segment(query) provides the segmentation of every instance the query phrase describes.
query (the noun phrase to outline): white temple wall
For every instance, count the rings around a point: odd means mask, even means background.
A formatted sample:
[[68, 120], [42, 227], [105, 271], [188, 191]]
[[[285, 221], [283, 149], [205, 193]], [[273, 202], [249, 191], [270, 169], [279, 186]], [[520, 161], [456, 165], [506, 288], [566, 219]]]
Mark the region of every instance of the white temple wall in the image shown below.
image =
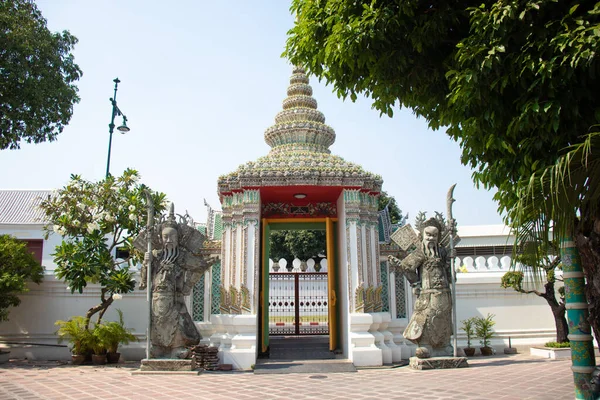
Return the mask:
[[[526, 352], [529, 345], [539, 345], [555, 339], [555, 329], [552, 314], [546, 302], [537, 296], [521, 294], [509, 289], [501, 289], [500, 284], [501, 273], [470, 273], [457, 275], [457, 318], [460, 326], [460, 321], [471, 316], [486, 316], [488, 312], [494, 314], [496, 336], [491, 343], [499, 349], [508, 345], [508, 337], [511, 337], [512, 345]], [[41, 345], [57, 345], [55, 321], [77, 315], [82, 315], [92, 306], [99, 302], [99, 288], [92, 284], [81, 294], [71, 294], [64, 283], [58, 280], [51, 274], [46, 274], [42, 285], [30, 284], [30, 292], [21, 296], [22, 302], [19, 307], [11, 309], [10, 320], [0, 323], [0, 348], [11, 348], [12, 357], [35, 359], [68, 359], [71, 355], [66, 347], [50, 347]], [[145, 334], [147, 323], [147, 305], [145, 291], [136, 290], [113, 303], [106, 315], [106, 320], [117, 320], [116, 308], [123, 310], [126, 327], [132, 328], [139, 341], [121, 348], [126, 360], [142, 359], [145, 353]], [[341, 267], [339, 300], [341, 342], [345, 357], [352, 357], [351, 338], [351, 316], [369, 314], [349, 314], [349, 296], [345, 291], [347, 279], [347, 269]], [[466, 347], [464, 332], [459, 329], [459, 347]], [[253, 322], [245, 334], [255, 337], [256, 326]], [[338, 234], [343, 244], [345, 229], [341, 223], [338, 227]], [[338, 248], [340, 267], [345, 264], [343, 249]], [[394, 323], [400, 323], [400, 333], [407, 324], [407, 319], [396, 319]], [[10, 344], [5, 342], [29, 343], [28, 345]], [[476, 338], [471, 345], [480, 346]]]
[[[57, 320], [67, 320], [73, 316], [83, 316], [89, 308], [100, 303], [100, 291], [98, 285], [88, 285], [80, 295], [77, 291], [73, 294], [62, 281], [57, 280], [53, 273], [46, 273], [43, 282], [39, 285], [32, 283], [28, 285], [30, 291], [20, 296], [21, 306], [10, 308], [9, 321], [0, 323], [0, 348], [11, 350], [11, 357], [44, 360], [70, 360], [70, 353], [67, 340], [59, 346], [55, 333], [58, 328], [54, 325]], [[104, 316], [104, 320], [113, 321], [119, 320], [116, 309], [122, 309], [126, 327], [131, 328], [138, 341], [118, 348], [125, 360], [139, 360], [145, 356], [145, 336], [148, 318], [148, 304], [146, 300], [146, 292], [136, 289], [133, 293], [125, 294], [121, 300], [115, 300]], [[139, 282], [140, 277], [137, 273], [134, 278]]]

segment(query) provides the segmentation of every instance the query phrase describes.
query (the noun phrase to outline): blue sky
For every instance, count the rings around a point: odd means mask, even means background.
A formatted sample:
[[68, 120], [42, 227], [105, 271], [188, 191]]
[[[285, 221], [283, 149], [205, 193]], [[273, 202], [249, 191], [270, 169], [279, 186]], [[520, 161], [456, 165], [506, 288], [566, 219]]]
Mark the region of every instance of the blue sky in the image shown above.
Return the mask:
[[[125, 135], [114, 133], [111, 160], [111, 173], [118, 176], [127, 167], [140, 171], [144, 183], [167, 194], [180, 214], [186, 209], [198, 222], [206, 219], [203, 197], [218, 209], [217, 176], [234, 171], [239, 165], [267, 154], [269, 149], [263, 138], [264, 130], [271, 126], [285, 96], [292, 67], [282, 56], [287, 30], [294, 24], [287, 1], [199, 1], [109, 0], [100, 1], [60, 0], [37, 0], [38, 5], [53, 31], [68, 30], [80, 40], [74, 50], [75, 59], [84, 73], [78, 84], [81, 102], [75, 106], [72, 121], [55, 142], [35, 145], [23, 144], [20, 150], [5, 150], [0, 153], [0, 189], [50, 189], [65, 186], [71, 174], [79, 174], [90, 181], [102, 179], [105, 173], [114, 77], [119, 77], [118, 105], [127, 116], [131, 131]], [[409, 213], [411, 223], [418, 211], [445, 211], [446, 191], [456, 182], [454, 211], [459, 225], [501, 224], [491, 192], [475, 188], [471, 180], [471, 170], [460, 163], [460, 147], [441, 131], [429, 131], [424, 120], [416, 118], [410, 110], [398, 110], [392, 120], [372, 109], [370, 100], [361, 98], [355, 103], [339, 99], [329, 87], [311, 77], [314, 95], [328, 123], [338, 135], [331, 152], [384, 177], [384, 189], [396, 198], [401, 209]]]

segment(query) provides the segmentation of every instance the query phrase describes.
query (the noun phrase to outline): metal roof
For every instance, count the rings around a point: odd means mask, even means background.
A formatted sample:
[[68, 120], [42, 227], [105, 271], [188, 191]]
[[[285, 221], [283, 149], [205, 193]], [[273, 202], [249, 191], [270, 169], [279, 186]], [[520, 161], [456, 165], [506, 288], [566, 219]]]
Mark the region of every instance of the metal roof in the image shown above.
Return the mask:
[[0, 224], [44, 224], [45, 213], [39, 208], [39, 204], [45, 199], [53, 193], [49, 190], [0, 190]]

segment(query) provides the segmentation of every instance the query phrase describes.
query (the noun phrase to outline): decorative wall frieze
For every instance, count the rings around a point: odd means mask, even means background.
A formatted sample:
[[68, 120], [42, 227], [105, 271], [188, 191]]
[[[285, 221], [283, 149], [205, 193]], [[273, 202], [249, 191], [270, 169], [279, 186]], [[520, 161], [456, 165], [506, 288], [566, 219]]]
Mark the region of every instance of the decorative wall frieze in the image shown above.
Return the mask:
[[289, 203], [267, 203], [262, 205], [262, 213], [263, 217], [272, 217], [276, 216], [281, 217], [322, 217], [326, 216], [333, 217], [337, 216], [337, 209], [335, 204], [328, 202], [321, 202], [317, 203], [310, 203], [300, 206]]

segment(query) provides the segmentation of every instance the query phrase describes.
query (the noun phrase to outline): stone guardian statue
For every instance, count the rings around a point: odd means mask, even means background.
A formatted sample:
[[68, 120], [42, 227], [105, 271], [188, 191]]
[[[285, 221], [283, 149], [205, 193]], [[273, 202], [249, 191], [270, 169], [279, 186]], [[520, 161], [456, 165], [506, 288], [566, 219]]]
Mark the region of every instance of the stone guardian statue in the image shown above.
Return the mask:
[[[206, 239], [198, 230], [188, 225], [185, 219], [179, 222], [175, 219], [173, 203], [171, 205], [169, 214], [157, 228], [152, 238], [152, 258], [147, 251], [147, 235], [144, 230], [134, 241], [134, 246], [145, 254], [144, 261], [141, 271], [141, 280], [140, 289], [145, 289], [148, 271], [151, 273], [151, 308], [150, 357], [170, 359], [179, 358], [187, 358], [189, 354], [188, 347], [198, 344], [201, 337], [186, 307], [184, 296], [190, 295], [193, 288], [203, 274], [212, 264], [213, 260], [205, 257], [199, 253]], [[149, 269], [148, 261], [151, 257], [152, 261]]]
[[[417, 358], [427, 358], [431, 356], [453, 356], [453, 348], [450, 341], [453, 332], [452, 317], [451, 270], [447, 251], [440, 243], [445, 226], [439, 218], [431, 218], [418, 224], [419, 234], [418, 240], [411, 225], [406, 225], [401, 233], [396, 236], [404, 235], [404, 243], [412, 242], [412, 246], [405, 246], [409, 253], [405, 258], [401, 260], [393, 256], [388, 257], [391, 266], [405, 275], [417, 297], [411, 318], [403, 334], [405, 338], [418, 345]], [[410, 231], [415, 236], [415, 240], [405, 240]], [[395, 240], [399, 245], [403, 240]]]

